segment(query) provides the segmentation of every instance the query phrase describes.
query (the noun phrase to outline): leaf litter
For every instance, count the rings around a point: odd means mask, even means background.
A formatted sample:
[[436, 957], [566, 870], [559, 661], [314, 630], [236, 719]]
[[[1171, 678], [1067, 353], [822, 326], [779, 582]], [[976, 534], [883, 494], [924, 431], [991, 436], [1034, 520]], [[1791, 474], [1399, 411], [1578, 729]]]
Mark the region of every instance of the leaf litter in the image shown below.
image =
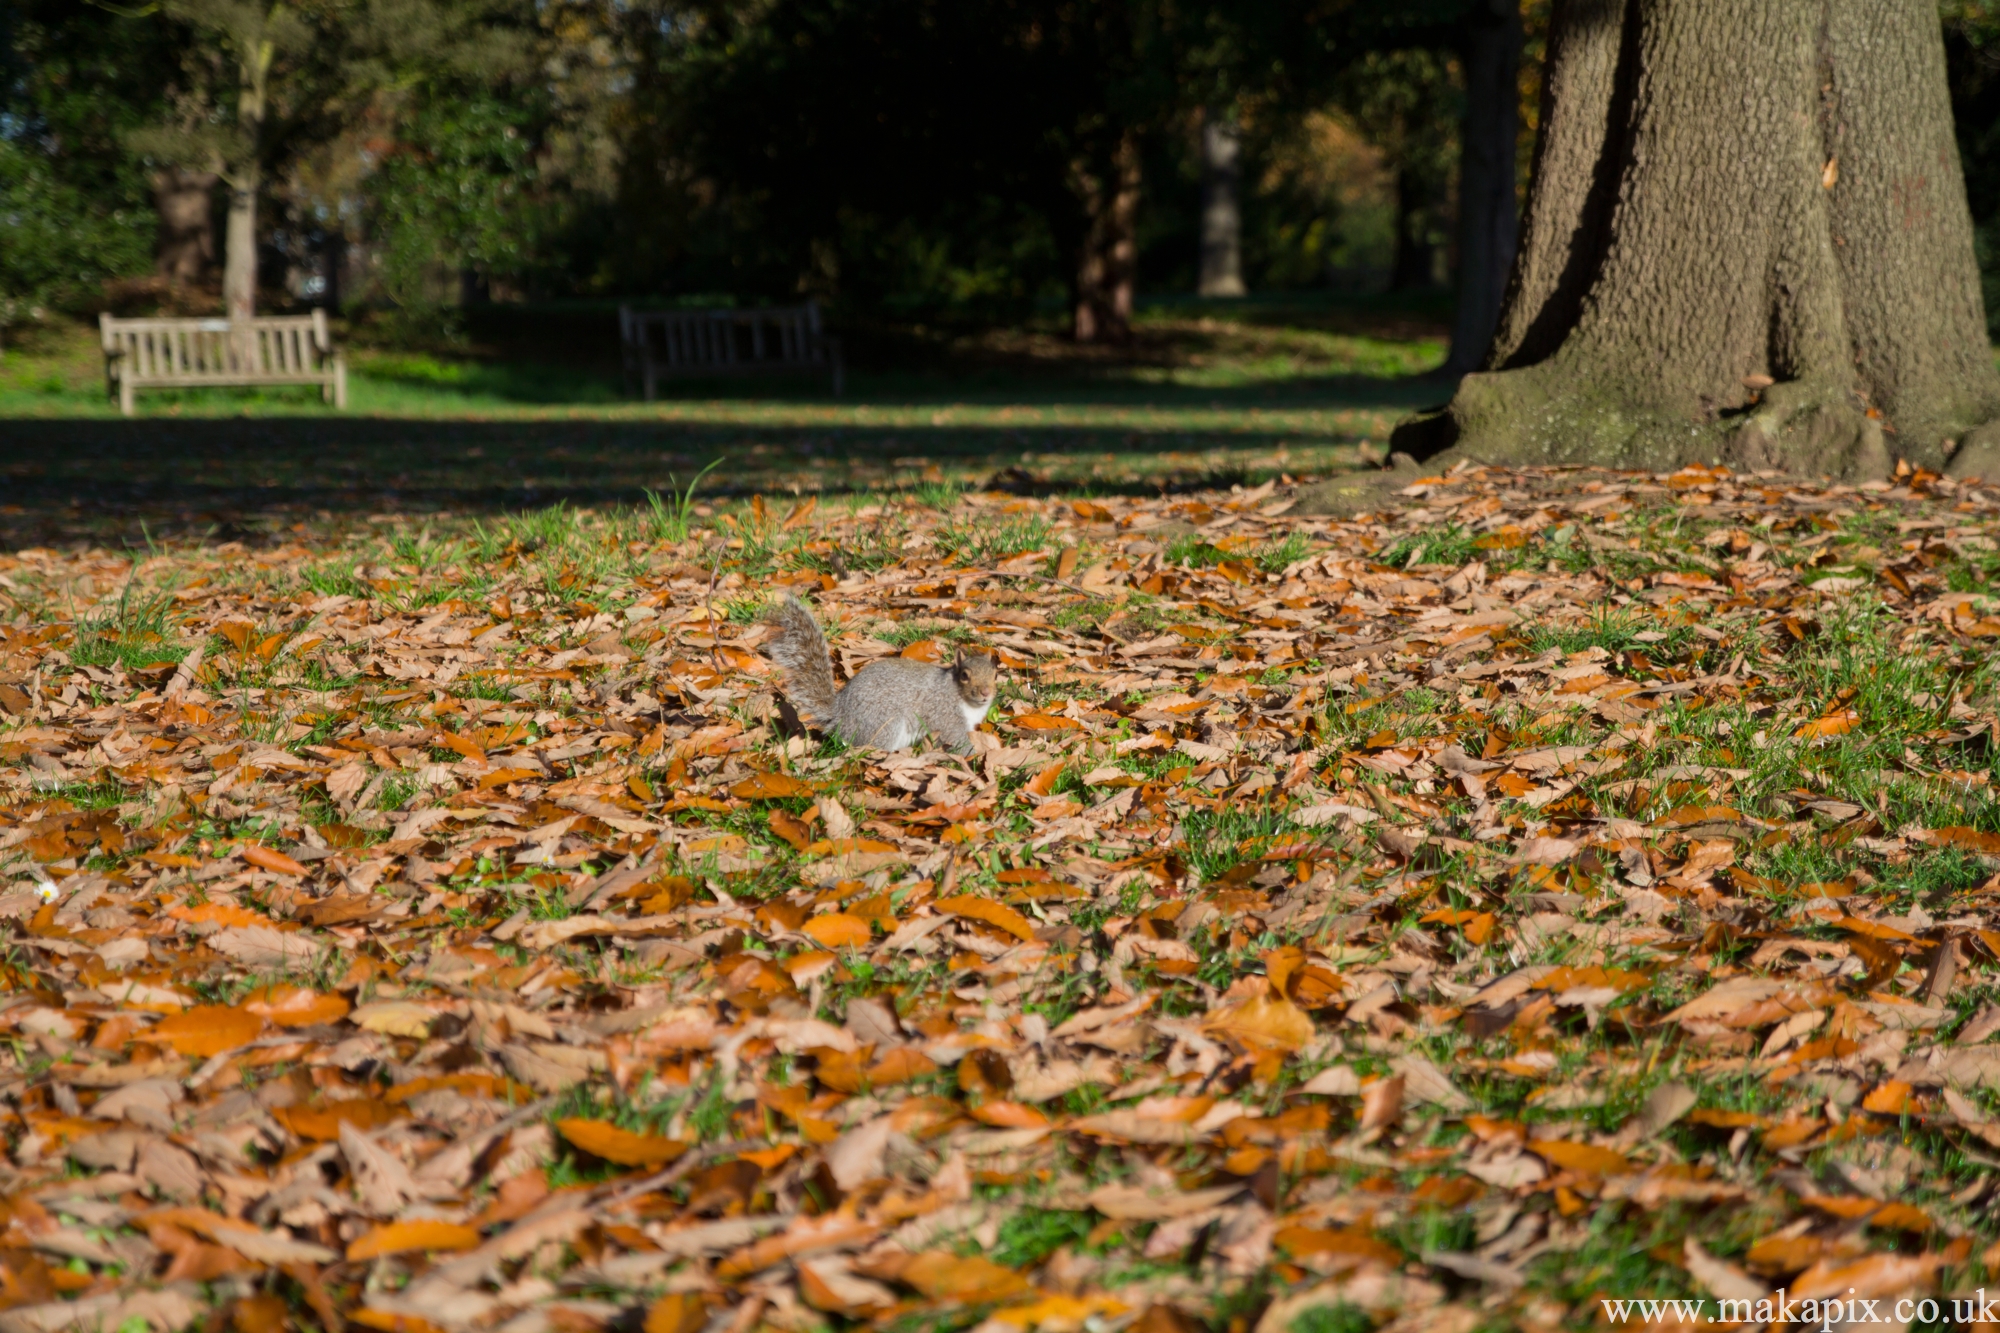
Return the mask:
[[[279, 546], [20, 552], [0, 559], [0, 815], [5, 1236], [0, 1246], [0, 1327], [180, 1328], [214, 1313], [236, 1329], [714, 1332], [977, 1328], [986, 1333], [1576, 1326], [1610, 1297], [1966, 1293], [2000, 1269], [1991, 1167], [2000, 1153], [2000, 807], [1994, 800], [2000, 496], [1918, 471], [1854, 489], [1693, 467], [1671, 475], [1466, 468], [1409, 484], [1353, 518], [1304, 517], [1273, 487], [1154, 499], [1024, 499], [993, 491], [523, 515], [486, 524], [396, 521]], [[892, 654], [942, 661], [960, 643], [999, 654], [1004, 688], [971, 753], [851, 751], [800, 730], [761, 646], [760, 606], [781, 586], [813, 599], [845, 674]]]

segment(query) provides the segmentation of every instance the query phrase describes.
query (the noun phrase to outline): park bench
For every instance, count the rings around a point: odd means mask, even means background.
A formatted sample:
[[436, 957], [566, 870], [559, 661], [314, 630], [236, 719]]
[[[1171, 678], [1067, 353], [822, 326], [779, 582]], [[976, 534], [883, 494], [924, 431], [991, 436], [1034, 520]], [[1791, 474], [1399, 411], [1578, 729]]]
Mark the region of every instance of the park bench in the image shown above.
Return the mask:
[[830, 374], [833, 392], [837, 397], [844, 389], [844, 371], [838, 340], [824, 333], [816, 301], [801, 306], [744, 310], [638, 310], [626, 304], [619, 309], [627, 385], [639, 387], [647, 401], [655, 399], [659, 379], [778, 373], [820, 372]]
[[346, 368], [343, 354], [332, 345], [324, 309], [317, 309], [307, 316], [256, 317], [249, 322], [249, 338], [238, 337], [228, 319], [145, 318], [121, 319], [102, 313], [100, 324], [108, 390], [117, 394], [123, 415], [133, 415], [135, 390], [146, 388], [318, 384], [324, 398], [340, 409], [346, 408]]

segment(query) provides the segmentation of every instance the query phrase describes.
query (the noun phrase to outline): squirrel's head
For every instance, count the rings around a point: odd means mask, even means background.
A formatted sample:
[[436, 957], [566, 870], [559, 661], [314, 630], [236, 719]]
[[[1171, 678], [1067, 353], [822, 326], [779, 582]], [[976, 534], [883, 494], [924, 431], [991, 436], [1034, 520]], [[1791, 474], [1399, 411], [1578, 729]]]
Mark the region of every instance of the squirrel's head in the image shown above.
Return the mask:
[[997, 674], [996, 662], [992, 656], [984, 653], [966, 653], [961, 649], [951, 670], [961, 696], [969, 701], [977, 702], [990, 700], [995, 694]]

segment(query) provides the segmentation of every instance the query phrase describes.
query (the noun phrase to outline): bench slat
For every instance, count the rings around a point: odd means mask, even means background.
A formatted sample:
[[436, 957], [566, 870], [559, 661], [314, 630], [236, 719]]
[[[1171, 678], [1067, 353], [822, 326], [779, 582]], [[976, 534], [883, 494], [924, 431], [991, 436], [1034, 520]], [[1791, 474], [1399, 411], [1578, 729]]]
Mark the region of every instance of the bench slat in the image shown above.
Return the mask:
[[309, 315], [264, 317], [252, 320], [240, 345], [227, 320], [154, 318], [126, 320], [100, 315], [101, 340], [106, 358], [107, 384], [117, 395], [125, 415], [132, 414], [134, 389], [157, 387], [255, 386], [265, 384], [319, 384], [324, 397], [343, 409], [346, 404], [344, 357], [332, 343], [323, 309]]
[[627, 305], [620, 308], [620, 332], [628, 380], [636, 381], [648, 401], [654, 397], [657, 378], [666, 377], [819, 370], [831, 371], [837, 394], [844, 378], [837, 343], [822, 334], [816, 302], [800, 307], [740, 310], [684, 311], [644, 311]]

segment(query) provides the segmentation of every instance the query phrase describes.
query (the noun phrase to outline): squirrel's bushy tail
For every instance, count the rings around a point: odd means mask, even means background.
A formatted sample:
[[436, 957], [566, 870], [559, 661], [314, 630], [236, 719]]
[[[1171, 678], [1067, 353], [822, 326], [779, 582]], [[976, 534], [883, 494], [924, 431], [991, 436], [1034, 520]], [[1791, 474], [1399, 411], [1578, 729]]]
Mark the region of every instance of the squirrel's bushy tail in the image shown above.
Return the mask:
[[777, 628], [777, 636], [764, 646], [763, 652], [787, 671], [786, 693], [804, 721], [823, 730], [833, 717], [837, 688], [825, 639], [809, 608], [789, 590], [766, 614], [765, 620]]

